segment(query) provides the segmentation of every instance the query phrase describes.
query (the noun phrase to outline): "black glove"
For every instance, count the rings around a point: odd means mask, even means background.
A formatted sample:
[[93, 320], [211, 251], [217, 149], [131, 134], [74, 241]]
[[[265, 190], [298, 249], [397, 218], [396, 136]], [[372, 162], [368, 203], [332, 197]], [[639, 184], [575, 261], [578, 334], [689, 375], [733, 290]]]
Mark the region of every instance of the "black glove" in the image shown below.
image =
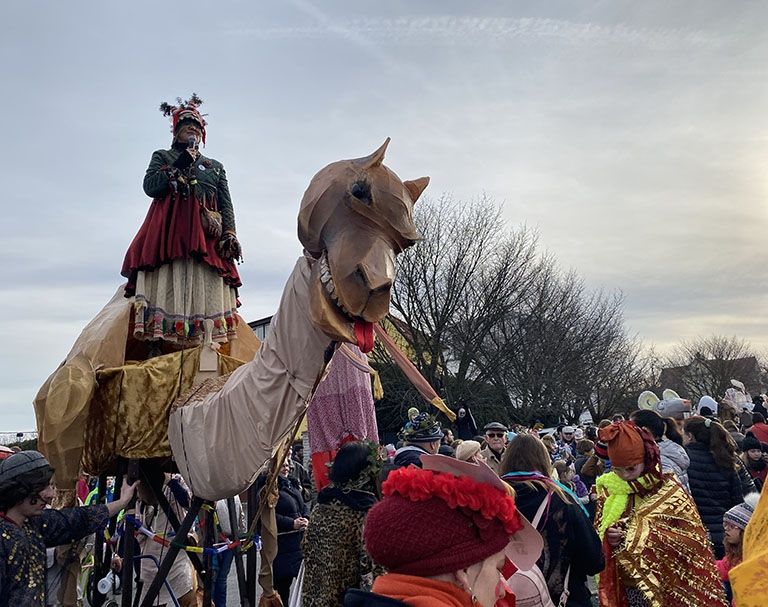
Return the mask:
[[187, 150], [184, 150], [175, 161], [172, 166], [173, 166], [181, 170], [185, 170], [191, 165], [194, 160], [191, 154], [188, 153]]

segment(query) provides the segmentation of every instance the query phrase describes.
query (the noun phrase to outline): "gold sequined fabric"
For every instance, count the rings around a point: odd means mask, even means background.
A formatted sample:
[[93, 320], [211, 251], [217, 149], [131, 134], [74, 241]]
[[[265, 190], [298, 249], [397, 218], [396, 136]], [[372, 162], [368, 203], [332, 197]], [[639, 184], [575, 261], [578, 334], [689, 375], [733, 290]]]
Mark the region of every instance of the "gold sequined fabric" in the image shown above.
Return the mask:
[[[171, 451], [168, 439], [168, 419], [171, 406], [177, 395], [191, 388], [199, 363], [201, 346], [153, 358], [144, 362], [99, 370], [96, 375], [97, 386], [93, 395], [85, 429], [85, 443], [83, 453], [83, 467], [89, 473], [95, 475], [107, 471], [117, 457], [138, 459], [171, 456]], [[219, 353], [219, 373], [228, 373], [245, 363]]]
[[650, 607], [723, 607], [727, 605], [706, 531], [690, 496], [672, 478], [666, 478], [658, 491], [642, 499], [636, 498], [635, 507], [627, 519], [625, 540], [621, 548], [614, 553], [620, 576], [625, 585], [639, 589]]

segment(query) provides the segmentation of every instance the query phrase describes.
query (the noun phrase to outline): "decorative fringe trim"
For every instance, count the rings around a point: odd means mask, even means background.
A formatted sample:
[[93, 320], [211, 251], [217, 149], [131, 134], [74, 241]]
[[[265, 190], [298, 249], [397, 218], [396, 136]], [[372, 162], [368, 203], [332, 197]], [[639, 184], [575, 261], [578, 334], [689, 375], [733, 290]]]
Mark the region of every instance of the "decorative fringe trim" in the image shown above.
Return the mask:
[[373, 381], [372, 388], [372, 393], [373, 399], [377, 401], [383, 399], [384, 395], [384, 391], [379, 372], [374, 370], [372, 374]]

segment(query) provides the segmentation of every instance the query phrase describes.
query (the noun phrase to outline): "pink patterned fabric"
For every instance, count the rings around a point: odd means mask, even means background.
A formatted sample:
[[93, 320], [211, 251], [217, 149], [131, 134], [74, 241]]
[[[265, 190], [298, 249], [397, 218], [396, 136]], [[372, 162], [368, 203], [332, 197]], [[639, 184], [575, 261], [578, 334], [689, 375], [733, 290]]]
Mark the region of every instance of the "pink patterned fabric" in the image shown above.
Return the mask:
[[[366, 438], [378, 442], [378, 433], [371, 387], [371, 375], [357, 368], [342, 352], [338, 351], [333, 356], [328, 376], [318, 387], [308, 409], [307, 417], [311, 454], [336, 450], [351, 437], [358, 439]], [[362, 365], [367, 365], [367, 358], [355, 345], [347, 344], [350, 350], [359, 358]]]

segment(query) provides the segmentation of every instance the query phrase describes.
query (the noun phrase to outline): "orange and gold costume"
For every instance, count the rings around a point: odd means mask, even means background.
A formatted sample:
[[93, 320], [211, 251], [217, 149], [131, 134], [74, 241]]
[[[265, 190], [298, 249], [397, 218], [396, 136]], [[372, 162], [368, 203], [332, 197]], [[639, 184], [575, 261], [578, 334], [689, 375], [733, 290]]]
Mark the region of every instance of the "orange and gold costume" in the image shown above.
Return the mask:
[[[670, 474], [660, 479], [648, 474], [635, 481], [625, 482], [612, 472], [597, 479], [599, 506], [596, 523], [606, 554], [606, 568], [600, 576], [599, 594], [601, 607], [626, 607], [630, 604], [627, 595], [627, 588], [633, 588], [640, 592], [649, 607], [726, 607], [726, 601], [706, 531], [691, 498]], [[625, 538], [620, 548], [612, 549], [604, 539], [606, 529], [613, 525], [625, 529]]]

